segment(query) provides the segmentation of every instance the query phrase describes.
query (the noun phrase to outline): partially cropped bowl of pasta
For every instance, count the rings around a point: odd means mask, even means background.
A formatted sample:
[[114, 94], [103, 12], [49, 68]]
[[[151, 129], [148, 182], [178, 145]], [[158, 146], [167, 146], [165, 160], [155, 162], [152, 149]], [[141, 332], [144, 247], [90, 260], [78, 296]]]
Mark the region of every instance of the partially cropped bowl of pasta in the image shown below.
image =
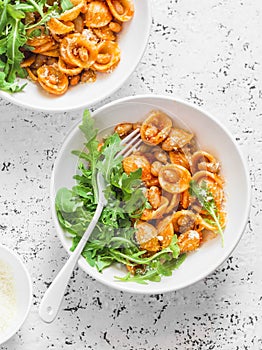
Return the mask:
[[104, 98], [120, 87], [133, 71], [141, 58], [146, 46], [151, 22], [149, 0], [141, 2], [134, 0], [44, 0], [39, 2], [31, 1], [18, 1], [8, 0], [0, 6], [2, 13], [0, 30], [1, 56], [0, 79], [0, 94], [13, 102], [29, 107], [43, 110], [56, 111], [70, 110], [87, 106]]
[[[82, 120], [67, 137], [58, 155], [53, 171], [51, 187], [52, 210], [57, 231], [65, 248], [74, 250], [92, 217], [95, 210], [97, 199], [95, 179], [97, 171], [101, 171], [107, 183], [106, 192], [107, 204], [82, 254], [79, 264], [82, 269], [100, 281], [115, 288], [132, 292], [145, 293], [159, 293], [179, 289], [189, 285], [208, 275], [224, 261], [235, 247], [241, 237], [248, 217], [250, 196], [248, 178], [245, 164], [233, 139], [217, 121], [206, 113], [186, 103], [159, 96], [139, 96], [116, 101], [99, 109], [92, 117], [86, 110]], [[125, 157], [115, 157], [123, 146], [121, 140], [134, 131], [136, 129], [141, 141], [139, 146]], [[241, 188], [241, 202], [239, 199]]]

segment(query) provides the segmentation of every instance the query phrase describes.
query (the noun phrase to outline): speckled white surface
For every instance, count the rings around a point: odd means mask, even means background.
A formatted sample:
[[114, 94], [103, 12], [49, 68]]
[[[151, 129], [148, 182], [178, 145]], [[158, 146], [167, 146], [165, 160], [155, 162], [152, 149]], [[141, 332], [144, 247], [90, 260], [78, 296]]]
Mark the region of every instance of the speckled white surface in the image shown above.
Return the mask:
[[165, 295], [147, 296], [136, 296], [122, 293], [108, 288], [93, 280], [77, 268], [72, 277], [58, 319], [51, 325], [44, 324], [38, 317], [38, 306], [43, 293], [65, 261], [67, 257], [56, 235], [50, 215], [49, 194], [50, 175], [56, 155], [65, 135], [75, 121], [81, 117], [81, 111], [68, 114], [51, 115], [29, 111], [0, 100], [0, 185], [0, 241], [18, 252], [26, 263], [34, 282], [34, 301], [29, 317], [20, 331], [8, 342], [0, 348], [4, 350], [84, 349], [105, 350], [109, 349], [148, 350], [189, 349], [262, 350], [262, 256], [261, 252], [262, 242], [261, 228], [262, 174], [261, 130], [262, 126], [262, 6], [261, 0], [152, 0], [153, 10], [153, 25], [148, 48], [139, 66], [123, 88], [99, 105], [120, 97], [142, 93], [170, 94], [195, 103], [215, 115], [233, 134], [249, 163], [253, 195], [250, 220], [241, 242], [228, 260], [209, 277], [189, 288]]

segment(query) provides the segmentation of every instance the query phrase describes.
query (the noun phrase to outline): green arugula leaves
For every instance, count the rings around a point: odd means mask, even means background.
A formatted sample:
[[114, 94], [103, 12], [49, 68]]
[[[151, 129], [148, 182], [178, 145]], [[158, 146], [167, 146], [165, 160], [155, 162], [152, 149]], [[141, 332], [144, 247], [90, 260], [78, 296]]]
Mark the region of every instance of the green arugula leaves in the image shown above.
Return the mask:
[[61, 0], [61, 7], [63, 11], [63, 12], [67, 10], [71, 10], [69, 9], [73, 8], [73, 5], [71, 1], [69, 0]]
[[105, 193], [108, 203], [103, 212], [82, 253], [83, 256], [92, 267], [96, 267], [100, 272], [115, 262], [130, 266], [141, 266], [134, 275], [128, 274], [123, 278], [115, 277], [121, 281], [131, 281], [139, 283], [147, 283], [147, 281], [160, 281], [162, 276], [170, 276], [174, 270], [185, 260], [185, 254], [180, 256], [180, 250], [177, 243], [177, 235], [173, 237], [171, 244], [166, 248], [150, 256], [145, 255], [146, 251], [140, 250], [135, 239], [135, 233], [134, 222], [139, 219], [144, 209], [150, 207], [144, 194], [143, 182], [141, 180], [142, 170], [138, 169], [128, 175], [124, 171], [122, 165], [122, 156], [116, 157], [117, 153], [123, 148], [118, 134], [112, 134], [105, 139], [100, 151], [98, 149], [97, 131], [89, 111], [85, 111], [80, 129], [83, 133], [86, 140], [84, 150], [72, 152], [79, 157], [79, 161], [77, 173], [74, 177], [76, 183], [71, 190], [62, 187], [56, 194], [56, 208], [57, 216], [61, 226], [72, 236], [72, 246], [70, 250], [74, 250], [93, 217], [96, 208], [97, 196], [96, 176], [98, 171], [102, 173], [108, 184]]
[[[64, 11], [73, 7], [72, 3], [68, 0], [61, 0], [61, 3], [59, 7], [59, 2], [56, 2], [52, 5], [48, 5], [47, 0], [24, 0], [0, 0], [0, 90], [12, 93], [22, 91], [26, 84], [21, 85], [17, 82], [16, 78], [24, 78], [27, 76], [27, 72], [20, 65], [24, 58], [23, 50], [20, 50], [25, 47], [28, 36], [27, 35], [27, 29], [31, 29], [38, 26], [43, 25], [52, 17], [57, 17], [61, 12], [61, 7], [63, 12]], [[26, 24], [26, 12], [37, 12], [40, 16], [38, 23]]]
[[191, 181], [190, 184], [189, 192], [191, 196], [196, 197], [199, 202], [203, 208], [212, 218], [219, 234], [221, 235], [222, 244], [222, 248], [224, 245], [224, 237], [223, 230], [220, 223], [218, 212], [214, 198], [205, 181], [203, 181], [199, 186], [195, 181]]
[[[85, 146], [86, 150], [80, 152], [78, 151], [71, 152], [76, 155], [81, 159], [83, 159], [88, 162], [90, 171], [89, 175], [91, 179], [91, 186], [94, 192], [94, 202], [97, 203], [98, 201], [98, 191], [97, 187], [96, 180], [97, 171], [96, 166], [98, 158], [100, 155], [98, 148], [99, 143], [96, 138], [97, 134], [97, 130], [94, 127], [94, 120], [92, 119], [89, 111], [85, 109], [83, 116], [82, 123], [79, 127], [85, 136], [86, 140]], [[82, 172], [85, 172], [85, 170], [81, 164], [80, 165]]]
[[26, 38], [25, 27], [21, 20], [26, 16], [23, 11], [17, 9], [15, 5], [8, 0], [0, 0], [0, 14], [1, 12], [0, 21], [0, 89], [9, 92], [17, 92], [22, 90], [24, 86], [19, 86], [15, 81], [16, 77], [19, 76], [23, 78], [26, 76], [26, 71], [20, 67], [20, 64], [24, 57], [24, 56], [20, 49], [26, 42]]

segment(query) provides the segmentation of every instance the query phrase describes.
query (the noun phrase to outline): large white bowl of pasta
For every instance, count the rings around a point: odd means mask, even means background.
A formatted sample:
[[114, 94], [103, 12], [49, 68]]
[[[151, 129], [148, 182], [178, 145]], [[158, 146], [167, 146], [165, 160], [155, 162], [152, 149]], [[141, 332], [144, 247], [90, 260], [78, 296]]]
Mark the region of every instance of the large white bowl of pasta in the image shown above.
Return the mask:
[[[12, 60], [9, 50], [3, 50], [3, 60], [6, 64], [1, 71], [0, 96], [18, 105], [42, 111], [62, 112], [78, 109], [92, 105], [104, 99], [117, 90], [129, 77], [135, 69], [143, 55], [148, 41], [152, 18], [151, 20], [150, 0], [119, 0], [115, 1], [107, 0], [103, 1], [91, 0], [62, 0], [53, 3], [53, 5], [42, 8], [36, 4], [32, 11], [21, 9], [19, 13], [19, 31], [16, 35], [20, 37], [19, 46], [15, 43], [16, 37], [11, 31], [7, 20], [6, 29], [8, 36], [0, 35], [0, 40], [14, 41], [14, 54], [16, 59], [13, 65], [7, 63]], [[21, 80], [20, 76], [27, 76]]]
[[[85, 164], [83, 152], [72, 154], [72, 150], [84, 151], [85, 138], [93, 127], [92, 120], [103, 139], [115, 131], [122, 137], [138, 127], [143, 141], [140, 149], [112, 166], [113, 181], [117, 189], [116, 201], [109, 201], [99, 229], [94, 235], [79, 262], [79, 266], [87, 273], [99, 281], [113, 288], [134, 293], [154, 294], [177, 290], [193, 284], [209, 275], [224, 262], [239, 242], [248, 220], [250, 201], [250, 187], [246, 163], [230, 133], [210, 114], [186, 102], [164, 96], [147, 95], [124, 98], [108, 104], [94, 112], [91, 120], [86, 114], [82, 122], [78, 122], [67, 136], [58, 154], [54, 167], [51, 183], [51, 207], [57, 233], [65, 249], [69, 252], [73, 242], [81, 237], [80, 226], [88, 215], [92, 215], [94, 208], [89, 185], [90, 175], [89, 162]], [[128, 186], [134, 174], [142, 176], [143, 193], [147, 199], [147, 204], [140, 199], [135, 181], [131, 192]], [[115, 219], [130, 198], [128, 213], [135, 213], [130, 220], [125, 217], [119, 226], [114, 226]], [[114, 148], [108, 151], [118, 137], [117, 135], [98, 149], [109, 157]], [[125, 180], [126, 186], [125, 200], [119, 201]], [[74, 234], [80, 229], [78, 237]], [[132, 201], [135, 192], [137, 197]], [[118, 176], [119, 170], [123, 174]]]

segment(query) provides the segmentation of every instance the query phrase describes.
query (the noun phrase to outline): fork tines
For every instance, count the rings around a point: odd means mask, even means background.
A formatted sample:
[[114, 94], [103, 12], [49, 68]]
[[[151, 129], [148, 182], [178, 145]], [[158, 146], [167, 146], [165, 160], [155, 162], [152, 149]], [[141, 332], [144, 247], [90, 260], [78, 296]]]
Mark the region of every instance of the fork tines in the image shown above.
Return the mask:
[[142, 141], [140, 135], [140, 131], [139, 129], [135, 129], [134, 131], [127, 136], [121, 141], [121, 145], [123, 145], [125, 146], [122, 151], [121, 150], [118, 154], [119, 157], [121, 155], [125, 157], [129, 156], [132, 153], [137, 150], [142, 143]]

